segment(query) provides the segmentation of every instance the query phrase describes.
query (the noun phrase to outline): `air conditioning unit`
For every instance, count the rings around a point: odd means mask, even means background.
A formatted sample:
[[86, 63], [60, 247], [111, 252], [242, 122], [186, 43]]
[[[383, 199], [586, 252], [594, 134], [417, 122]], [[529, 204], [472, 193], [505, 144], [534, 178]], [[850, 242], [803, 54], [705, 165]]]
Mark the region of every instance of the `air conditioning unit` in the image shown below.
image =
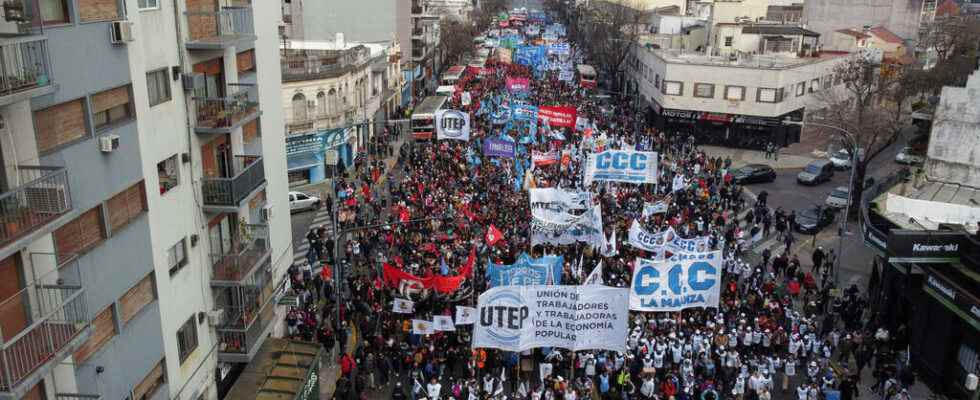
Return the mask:
[[224, 321], [224, 315], [225, 309], [218, 309], [212, 310], [207, 312], [207, 316], [208, 320], [210, 326], [216, 327], [221, 325]]
[[120, 139], [119, 135], [111, 134], [100, 136], [99, 141], [99, 146], [101, 151], [105, 153], [109, 153], [114, 151], [114, 150], [118, 149]]
[[127, 42], [132, 42], [134, 39], [132, 29], [132, 22], [126, 21], [114, 21], [109, 24], [110, 42], [113, 44], [123, 44]]

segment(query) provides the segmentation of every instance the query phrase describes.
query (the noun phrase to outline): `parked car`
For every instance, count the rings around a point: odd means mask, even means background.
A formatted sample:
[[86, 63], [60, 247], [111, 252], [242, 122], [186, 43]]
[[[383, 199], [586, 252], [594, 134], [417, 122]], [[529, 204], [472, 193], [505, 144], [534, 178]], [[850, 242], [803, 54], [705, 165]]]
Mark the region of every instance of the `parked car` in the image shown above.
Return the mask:
[[733, 172], [733, 179], [735, 183], [742, 184], [769, 182], [773, 182], [776, 177], [776, 173], [771, 166], [763, 164], [748, 164], [738, 169]]
[[894, 161], [900, 164], [911, 165], [918, 165], [924, 163], [924, 157], [914, 151], [912, 147], [906, 146], [897, 154]]
[[796, 211], [795, 218], [797, 229], [800, 233], [809, 234], [815, 234], [825, 227], [833, 223], [835, 216], [835, 209], [828, 207], [814, 206]]
[[[852, 158], [850, 149], [841, 149], [831, 155], [830, 160], [833, 164], [836, 169], [845, 170], [851, 168]], [[858, 158], [862, 160], [865, 156], [865, 150], [862, 148], [858, 148]]]
[[847, 207], [847, 204], [849, 196], [849, 188], [844, 186], [840, 186], [833, 189], [826, 199], [825, 204], [829, 207], [839, 209]]
[[290, 212], [296, 212], [319, 209], [322, 200], [319, 197], [301, 192], [296, 192], [290, 191], [289, 196]]
[[834, 174], [834, 164], [828, 160], [814, 160], [805, 166], [803, 170], [798, 174], [797, 179], [798, 183], [806, 185], [815, 185], [831, 179]]

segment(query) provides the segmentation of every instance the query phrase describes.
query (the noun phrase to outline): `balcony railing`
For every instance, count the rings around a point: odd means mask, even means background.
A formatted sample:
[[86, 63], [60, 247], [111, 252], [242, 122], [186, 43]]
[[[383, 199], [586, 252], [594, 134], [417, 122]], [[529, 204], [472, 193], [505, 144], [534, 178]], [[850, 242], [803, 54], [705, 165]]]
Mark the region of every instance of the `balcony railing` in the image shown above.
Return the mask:
[[249, 236], [247, 237], [233, 237], [232, 242], [233, 251], [223, 254], [211, 254], [213, 270], [212, 282], [219, 282], [238, 283], [248, 276], [257, 266], [264, 262], [270, 253], [269, 233], [267, 225], [247, 225], [242, 231], [248, 232], [237, 236]]
[[[248, 279], [249, 283], [244, 286], [233, 288], [224, 288], [220, 295], [216, 296], [216, 307], [223, 310], [225, 315], [225, 322], [216, 330], [219, 336], [220, 346], [219, 358], [223, 358], [229, 361], [240, 362], [248, 361], [248, 356], [253, 353], [261, 344], [263, 334], [275, 316], [275, 307], [271, 305], [274, 299], [274, 295], [279, 287], [273, 284], [271, 271], [267, 268], [254, 274]], [[285, 278], [278, 285], [286, 284]]]
[[81, 336], [90, 325], [77, 264], [72, 263], [46, 274], [0, 303], [0, 313], [5, 319], [0, 324], [0, 337], [4, 341], [0, 345], [0, 392], [13, 392], [22, 393], [30, 388], [17, 387], [43, 366], [57, 363], [75, 349], [68, 346], [80, 346]]
[[263, 158], [259, 156], [244, 155], [246, 156], [235, 156], [233, 164], [233, 177], [206, 177], [202, 179], [202, 190], [203, 198], [205, 206], [229, 207], [236, 208], [255, 190], [265, 183], [264, 166]]
[[3, 225], [0, 229], [0, 244], [6, 244], [28, 234], [68, 213], [72, 208], [67, 169], [60, 167], [36, 166], [19, 166], [18, 176], [21, 184], [0, 195], [0, 221]]
[[226, 133], [257, 118], [259, 114], [259, 108], [257, 86], [253, 84], [228, 84], [230, 94], [226, 97], [218, 98], [195, 96], [197, 116], [195, 130], [199, 133]]
[[204, 50], [221, 49], [233, 46], [242, 41], [254, 41], [256, 37], [254, 31], [253, 11], [250, 5], [223, 7], [218, 11], [208, 10], [189, 10], [185, 12], [188, 22], [189, 38], [185, 45], [190, 50], [199, 49]]
[[13, 37], [0, 38], [0, 101], [7, 99], [14, 101], [9, 96], [24, 93], [31, 92], [30, 96], [45, 94], [52, 89], [50, 78], [50, 70], [47, 38], [42, 36], [17, 36]]
[[219, 338], [220, 347], [219, 357], [230, 355], [236, 355], [240, 357], [246, 357], [241, 361], [247, 361], [247, 355], [253, 353], [261, 344], [261, 340], [266, 329], [272, 322], [275, 317], [274, 307], [266, 306], [259, 314], [255, 321], [247, 329], [229, 328], [218, 328], [217, 331]]

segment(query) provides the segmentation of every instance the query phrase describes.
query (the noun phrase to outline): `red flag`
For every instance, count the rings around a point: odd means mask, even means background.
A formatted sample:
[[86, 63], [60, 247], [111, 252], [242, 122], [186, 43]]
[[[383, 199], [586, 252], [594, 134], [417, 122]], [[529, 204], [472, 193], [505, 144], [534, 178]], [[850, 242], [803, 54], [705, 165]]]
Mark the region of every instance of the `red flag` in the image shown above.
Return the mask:
[[488, 245], [493, 246], [498, 242], [503, 239], [502, 233], [491, 223], [487, 231], [485, 240]]
[[465, 277], [461, 275], [454, 276], [438, 276], [431, 278], [431, 281], [426, 286], [431, 288], [440, 293], [451, 293], [457, 290], [462, 283]]
[[357, 205], [357, 200], [354, 196], [350, 197], [345, 201], [345, 205], [349, 206], [353, 206]]
[[413, 280], [418, 281], [419, 279], [413, 275], [406, 272], [398, 268], [392, 266], [384, 262], [383, 267], [383, 275], [385, 283], [389, 284], [390, 286], [397, 287], [399, 283], [403, 280]]
[[463, 267], [459, 271], [459, 276], [469, 277], [472, 273], [473, 268], [475, 263], [476, 257], [475, 247], [472, 248], [467, 260]]
[[399, 218], [400, 222], [404, 223], [409, 221], [409, 212], [407, 208], [403, 207], [400, 212], [399, 214]]

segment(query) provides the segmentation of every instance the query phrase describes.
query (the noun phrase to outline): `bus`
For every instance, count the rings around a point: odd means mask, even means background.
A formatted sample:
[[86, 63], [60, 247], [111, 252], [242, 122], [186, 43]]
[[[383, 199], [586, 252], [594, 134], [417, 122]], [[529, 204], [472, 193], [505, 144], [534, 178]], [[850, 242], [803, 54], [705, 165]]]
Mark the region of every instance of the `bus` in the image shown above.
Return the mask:
[[413, 138], [417, 140], [427, 140], [433, 137], [435, 129], [435, 114], [438, 110], [442, 109], [447, 100], [446, 96], [428, 96], [419, 105], [415, 107], [411, 116], [411, 126]]
[[579, 64], [577, 67], [577, 71], [579, 76], [581, 86], [584, 88], [596, 88], [596, 79], [597, 75], [595, 70], [592, 66], [583, 64]]
[[465, 66], [452, 66], [442, 75], [441, 85], [455, 85], [463, 75], [465, 71]]

